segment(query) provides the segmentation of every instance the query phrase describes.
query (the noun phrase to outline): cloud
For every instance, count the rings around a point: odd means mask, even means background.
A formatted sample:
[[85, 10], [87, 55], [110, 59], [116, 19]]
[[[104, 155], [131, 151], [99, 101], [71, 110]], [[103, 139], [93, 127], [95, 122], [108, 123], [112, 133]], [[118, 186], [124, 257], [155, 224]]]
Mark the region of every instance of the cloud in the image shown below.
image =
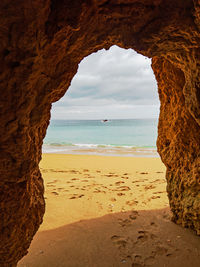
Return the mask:
[[80, 63], [78, 72], [73, 79], [70, 87], [64, 97], [59, 101], [53, 105], [52, 114], [52, 118], [63, 119], [100, 119], [105, 117], [114, 118], [156, 117], [158, 116], [159, 104], [156, 81], [152, 70], [150, 66], [151, 60], [137, 53], [131, 49], [125, 50], [113, 45], [108, 51], [103, 49], [87, 57]]

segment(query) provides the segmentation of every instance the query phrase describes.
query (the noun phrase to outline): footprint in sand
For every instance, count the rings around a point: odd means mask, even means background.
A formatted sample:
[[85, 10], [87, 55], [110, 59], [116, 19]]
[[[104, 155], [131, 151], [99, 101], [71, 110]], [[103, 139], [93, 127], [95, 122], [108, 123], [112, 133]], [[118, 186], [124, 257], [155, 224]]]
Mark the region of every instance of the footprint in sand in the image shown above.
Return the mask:
[[104, 176], [108, 177], [118, 177], [118, 175], [110, 174]]
[[80, 198], [84, 196], [83, 194], [79, 195], [75, 194], [68, 199], [75, 199]]
[[127, 186], [121, 186], [117, 188], [116, 187], [116, 191], [127, 191], [131, 190], [131, 188]]
[[151, 240], [156, 240], [158, 238], [155, 234], [151, 233], [150, 233], [147, 231], [143, 230], [139, 230], [138, 233], [139, 234], [137, 238], [137, 242], [136, 240], [135, 244], [146, 242], [150, 239]]
[[158, 184], [166, 183], [166, 180], [164, 179], [157, 179], [149, 183], [160, 183]]
[[125, 176], [121, 176], [121, 178], [125, 179], [129, 179], [129, 177]]
[[136, 181], [132, 181], [132, 183], [138, 183], [144, 181], [142, 180], [134, 180]]
[[71, 170], [68, 172], [77, 174], [79, 172], [75, 170]]
[[140, 172], [140, 174], [145, 175], [143, 174], [148, 174], [148, 172]]
[[115, 245], [119, 248], [125, 248], [127, 244], [127, 242], [126, 238], [120, 236], [114, 235], [111, 237], [111, 240], [113, 243]]
[[118, 221], [120, 225], [120, 226], [125, 227], [132, 225], [132, 220], [128, 219], [119, 219]]
[[124, 193], [117, 193], [117, 196], [124, 196], [126, 194]]
[[119, 224], [124, 227], [124, 226], [128, 226], [132, 223], [130, 222], [136, 220], [139, 215], [140, 214], [136, 211], [132, 211], [130, 215], [129, 214], [129, 218], [125, 219], [119, 219]]
[[115, 202], [116, 202], [116, 198], [111, 198], [110, 201]]
[[125, 183], [124, 181], [119, 181], [115, 182], [115, 185], [119, 185]]
[[129, 216], [130, 219], [132, 220], [136, 220], [139, 215], [140, 214], [136, 211], [132, 211], [130, 215]]
[[81, 180], [81, 182], [88, 182], [88, 180]]
[[109, 188], [105, 186], [101, 186], [103, 187], [102, 188], [107, 189]]
[[54, 191], [50, 192], [55, 195], [59, 195], [60, 194]]
[[143, 230], [139, 230], [141, 231], [138, 231], [138, 235], [139, 234], [137, 238], [136, 244], [139, 242], [143, 242], [148, 240], [148, 232]]
[[142, 255], [138, 254], [133, 254], [132, 257], [133, 261], [131, 266], [134, 267], [144, 267], [147, 265], [144, 265], [144, 263]]
[[160, 196], [152, 196], [151, 199], [156, 199], [160, 198]]
[[137, 261], [142, 259], [142, 256], [138, 254], [136, 254], [135, 256], [134, 254], [134, 259], [137, 260]]
[[96, 189], [92, 192], [95, 193], [101, 193], [102, 191], [98, 189]]
[[74, 178], [70, 179], [73, 181], [80, 180], [78, 178]]
[[114, 204], [109, 204], [108, 207], [108, 212], [113, 212], [113, 210]]
[[156, 186], [152, 185], [147, 185], [143, 188], [146, 190], [152, 189], [156, 188]]
[[[146, 205], [148, 203], [146, 201], [142, 201], [142, 204]], [[147, 200], [148, 202], [150, 201], [148, 200]]]
[[137, 205], [138, 203], [138, 201], [134, 200], [129, 200], [131, 201], [126, 201], [126, 205], [133, 206], [133, 205]]
[[151, 223], [150, 221], [150, 225], [153, 226], [157, 227], [156, 223], [152, 221]]
[[52, 184], [57, 182], [59, 180], [53, 180], [55, 181], [47, 182], [47, 184]]
[[161, 191], [157, 192], [153, 192], [153, 194], [159, 194], [166, 193], [166, 191]]
[[87, 169], [83, 169], [83, 172], [89, 172], [89, 170]]
[[73, 196], [68, 199], [76, 199], [78, 197], [75, 196]]

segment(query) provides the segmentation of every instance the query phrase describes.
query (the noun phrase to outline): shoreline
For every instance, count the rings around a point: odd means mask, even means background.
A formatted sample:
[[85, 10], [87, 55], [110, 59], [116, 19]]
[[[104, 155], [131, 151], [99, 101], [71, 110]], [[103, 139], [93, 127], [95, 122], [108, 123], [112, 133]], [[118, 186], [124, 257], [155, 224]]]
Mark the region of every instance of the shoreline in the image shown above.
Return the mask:
[[100, 155], [104, 156], [133, 157], [154, 157], [158, 158], [159, 156], [155, 147], [141, 147], [125, 146], [103, 145], [84, 144], [64, 145], [50, 145], [44, 144], [42, 148], [43, 155], [44, 154], [59, 154], [80, 155]]

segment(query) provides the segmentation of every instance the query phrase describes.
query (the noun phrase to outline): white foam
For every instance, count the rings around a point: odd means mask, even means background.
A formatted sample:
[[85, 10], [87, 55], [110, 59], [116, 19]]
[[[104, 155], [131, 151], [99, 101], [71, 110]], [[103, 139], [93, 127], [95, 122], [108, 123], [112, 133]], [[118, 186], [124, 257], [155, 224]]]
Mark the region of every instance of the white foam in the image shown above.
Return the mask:
[[157, 157], [158, 155], [155, 148], [145, 148], [129, 146], [119, 146], [100, 144], [102, 145], [96, 144], [84, 144], [64, 145], [57, 145], [59, 146], [53, 145], [54, 146], [44, 144], [42, 150], [43, 153], [50, 153], [71, 154], [81, 154], [100, 155], [104, 155], [125, 156], [136, 156], [153, 157]]

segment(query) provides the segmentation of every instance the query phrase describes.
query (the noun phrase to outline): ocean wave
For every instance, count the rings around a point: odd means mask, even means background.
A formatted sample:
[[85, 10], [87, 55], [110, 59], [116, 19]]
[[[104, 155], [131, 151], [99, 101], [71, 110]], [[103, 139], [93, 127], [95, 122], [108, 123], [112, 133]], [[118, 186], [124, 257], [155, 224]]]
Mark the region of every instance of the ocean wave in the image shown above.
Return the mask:
[[117, 145], [109, 144], [111, 145], [103, 144], [82, 144], [78, 143], [74, 144], [63, 144], [65, 145], [53, 143], [53, 145], [51, 144], [44, 144], [42, 149], [43, 153], [50, 153], [71, 154], [81, 154], [110, 155], [131, 156], [157, 156], [156, 148], [154, 147], [139, 147], [123, 145]]
[[43, 146], [61, 147], [80, 147], [97, 148], [104, 148], [108, 147], [113, 148], [119, 148], [136, 149], [156, 149], [156, 147], [150, 146], [138, 146], [122, 144], [99, 144], [81, 143], [48, 143], [44, 143]]
[[54, 146], [52, 147], [57, 146], [55, 147], [60, 146], [62, 146], [60, 147], [65, 146], [74, 146], [74, 144], [70, 143], [44, 143], [45, 147], [46, 145], [50, 146]]

